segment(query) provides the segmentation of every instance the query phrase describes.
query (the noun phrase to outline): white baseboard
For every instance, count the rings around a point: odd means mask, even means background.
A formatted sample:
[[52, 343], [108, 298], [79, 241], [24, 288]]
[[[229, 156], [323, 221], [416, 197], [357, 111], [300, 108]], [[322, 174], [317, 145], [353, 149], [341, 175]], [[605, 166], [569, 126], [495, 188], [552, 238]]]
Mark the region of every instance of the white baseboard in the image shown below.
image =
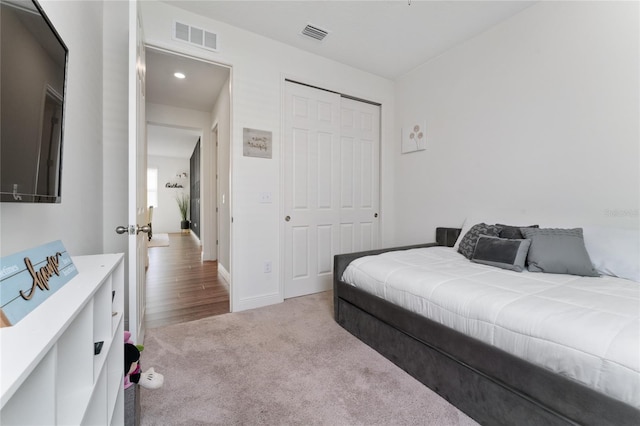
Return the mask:
[[224, 268], [224, 266], [219, 263], [218, 264], [218, 272], [226, 282], [228, 286], [230, 283], [230, 275], [228, 271]]
[[233, 307], [232, 311], [235, 312], [258, 308], [275, 304], [282, 303], [283, 299], [279, 293], [270, 294], [247, 298], [239, 301], [238, 306]]

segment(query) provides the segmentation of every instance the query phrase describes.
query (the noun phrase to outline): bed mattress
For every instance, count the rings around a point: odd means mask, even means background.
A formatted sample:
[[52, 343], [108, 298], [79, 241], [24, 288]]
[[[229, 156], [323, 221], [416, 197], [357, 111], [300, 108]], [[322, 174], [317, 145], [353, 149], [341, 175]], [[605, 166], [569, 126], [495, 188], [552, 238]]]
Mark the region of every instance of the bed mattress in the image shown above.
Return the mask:
[[471, 262], [449, 247], [432, 247], [392, 252], [355, 259], [344, 272], [342, 281], [495, 347], [578, 382], [630, 405], [640, 409], [640, 283], [613, 277], [582, 277], [570, 275], [510, 271]]

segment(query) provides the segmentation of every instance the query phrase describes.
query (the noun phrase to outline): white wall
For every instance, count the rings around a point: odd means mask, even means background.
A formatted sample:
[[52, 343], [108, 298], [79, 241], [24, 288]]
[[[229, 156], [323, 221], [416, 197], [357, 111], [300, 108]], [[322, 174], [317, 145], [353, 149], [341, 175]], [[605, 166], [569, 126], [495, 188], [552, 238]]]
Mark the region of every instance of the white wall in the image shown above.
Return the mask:
[[[283, 216], [280, 209], [282, 90], [285, 77], [290, 77], [306, 83], [382, 103], [382, 207], [381, 212], [383, 245], [390, 241], [392, 234], [392, 205], [390, 197], [393, 181], [393, 164], [390, 160], [392, 151], [387, 144], [392, 139], [393, 123], [393, 82], [285, 45], [240, 29], [155, 1], [145, 1], [142, 5], [146, 41], [153, 45], [232, 65], [232, 127], [231, 131], [232, 149], [232, 202], [231, 206], [233, 219], [231, 264], [232, 284], [232, 310], [242, 310], [282, 301], [280, 230]], [[219, 35], [221, 49], [219, 53], [208, 52], [171, 39], [172, 24], [174, 19], [215, 32]], [[242, 156], [241, 140], [243, 127], [267, 130], [273, 133], [273, 159], [267, 161]], [[258, 205], [259, 192], [272, 192], [274, 196], [272, 205]], [[261, 271], [264, 260], [273, 260], [273, 272], [267, 275]]]
[[4, 256], [60, 238], [71, 255], [95, 254], [103, 252], [103, 197], [102, 161], [103, 85], [102, 55], [103, 7], [102, 2], [65, 2], [42, 0], [40, 3], [69, 49], [64, 136], [62, 182], [62, 204], [24, 204], [0, 203], [0, 254]]
[[[215, 157], [218, 179], [216, 184], [215, 173], [211, 177], [211, 187], [217, 189], [217, 197], [219, 201], [219, 208], [217, 219], [219, 230], [217, 236], [218, 244], [217, 257], [219, 270], [225, 277], [230, 269], [230, 205], [229, 201], [230, 191], [230, 119], [231, 115], [230, 104], [230, 79], [227, 79], [218, 96], [212, 112], [212, 126], [217, 126], [218, 132], [218, 144]], [[208, 210], [215, 213], [216, 199], [210, 196], [211, 204]]]
[[637, 2], [541, 2], [488, 31], [432, 60], [397, 81], [396, 135], [400, 136], [400, 128], [415, 121], [426, 120], [428, 150], [401, 156], [399, 146], [394, 150], [396, 176], [397, 244], [433, 241], [436, 226], [460, 226], [468, 212], [476, 208], [522, 210], [546, 223], [591, 224], [637, 227], [639, 202], [639, 14]]
[[[176, 200], [177, 194], [189, 194], [189, 178], [177, 178], [176, 174], [184, 172], [189, 172], [189, 159], [171, 157], [155, 156], [148, 156], [147, 168], [158, 168], [158, 206], [154, 209], [152, 221], [153, 233], [172, 233], [181, 232], [180, 224], [181, 220], [180, 212]], [[166, 188], [166, 182], [182, 184], [184, 188]]]
[[104, 253], [126, 252], [128, 247], [128, 236], [115, 233], [115, 227], [128, 225], [127, 201], [128, 189], [128, 160], [124, 154], [128, 152], [128, 111], [126, 107], [128, 98], [128, 3], [123, 1], [113, 2], [105, 3], [104, 12], [103, 60], [103, 98], [104, 102], [103, 115], [103, 204], [103, 231]]

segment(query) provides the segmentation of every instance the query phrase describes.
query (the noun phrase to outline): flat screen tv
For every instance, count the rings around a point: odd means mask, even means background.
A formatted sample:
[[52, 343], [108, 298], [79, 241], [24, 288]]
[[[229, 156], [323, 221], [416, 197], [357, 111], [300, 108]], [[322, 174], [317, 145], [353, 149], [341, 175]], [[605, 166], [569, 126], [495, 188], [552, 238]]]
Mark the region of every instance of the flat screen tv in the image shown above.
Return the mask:
[[36, 0], [0, 0], [0, 202], [61, 203], [61, 190], [64, 112], [68, 49]]

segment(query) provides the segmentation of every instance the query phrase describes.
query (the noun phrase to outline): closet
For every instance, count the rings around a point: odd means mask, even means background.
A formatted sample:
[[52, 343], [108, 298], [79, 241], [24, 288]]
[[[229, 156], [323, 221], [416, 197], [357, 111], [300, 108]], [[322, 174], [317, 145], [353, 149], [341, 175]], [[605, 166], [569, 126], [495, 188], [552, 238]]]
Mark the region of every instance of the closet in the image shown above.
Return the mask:
[[293, 82], [287, 81], [285, 85], [284, 126], [284, 239], [284, 297], [289, 298], [331, 289], [333, 258], [336, 254], [377, 248], [379, 244], [379, 199], [380, 105], [351, 98], [341, 94]]

